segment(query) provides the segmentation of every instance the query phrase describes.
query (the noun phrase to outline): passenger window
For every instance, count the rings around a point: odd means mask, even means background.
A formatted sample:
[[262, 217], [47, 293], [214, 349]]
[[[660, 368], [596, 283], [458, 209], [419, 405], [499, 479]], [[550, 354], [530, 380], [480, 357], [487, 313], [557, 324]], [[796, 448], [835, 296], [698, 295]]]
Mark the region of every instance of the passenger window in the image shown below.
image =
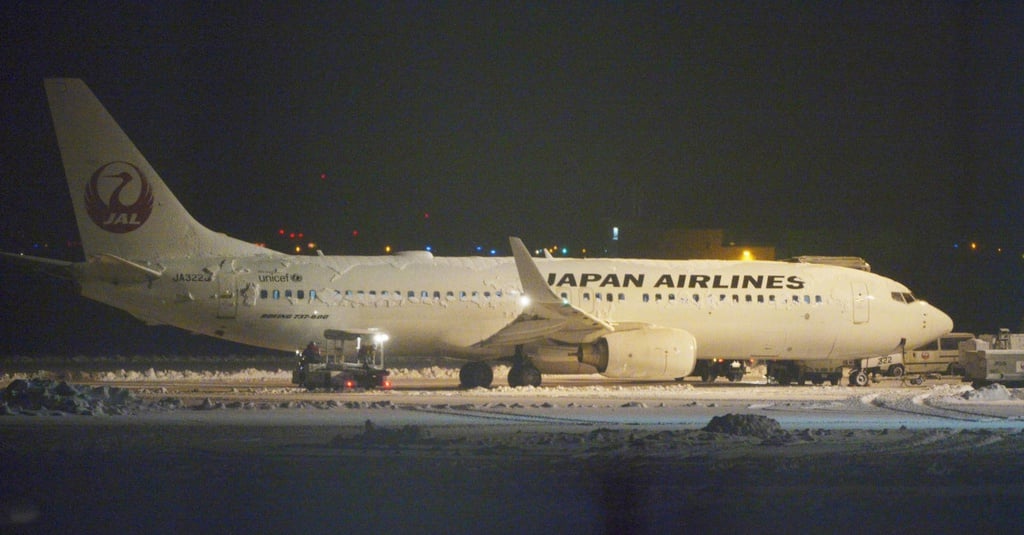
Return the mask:
[[433, 294], [433, 299], [438, 300], [441, 298], [441, 294], [440, 291], [434, 291]]
[[655, 297], [656, 302], [661, 302], [662, 300], [662, 294], [658, 293], [660, 294], [656, 294]]
[[745, 295], [745, 302], [747, 303], [751, 303], [753, 300], [753, 296], [749, 294]]
[[644, 303], [648, 303], [650, 300], [650, 295], [645, 293], [644, 295], [643, 293], [643, 297], [642, 299]]
[[758, 295], [757, 298], [757, 302], [760, 303], [764, 303], [764, 296], [762, 295]]
[[267, 299], [268, 295], [268, 291], [265, 289], [261, 289], [259, 294], [261, 299]]
[[[429, 296], [429, 292], [427, 291], [421, 291], [421, 298], [423, 299], [427, 299]], [[410, 293], [412, 293], [411, 291]]]
[[618, 301], [624, 301], [625, 299], [625, 294], [623, 293], [619, 293], [618, 296]]
[[583, 300], [586, 301], [590, 301], [590, 294], [588, 293], [584, 293], [583, 296]]
[[792, 302], [798, 304], [800, 301], [800, 299], [798, 295], [793, 295], [792, 298]]
[[316, 295], [316, 290], [310, 290], [309, 293], [309, 297], [311, 301], [316, 299], [317, 293]]
[[595, 295], [595, 300], [598, 301], [602, 301], [602, 295], [603, 294], [597, 293]]
[[668, 299], [670, 302], [674, 302], [676, 299], [676, 298], [675, 294], [668, 294]]
[[280, 298], [280, 291], [276, 289], [274, 289], [272, 295], [275, 300]]
[[693, 300], [695, 303], [699, 303], [700, 299], [700, 296], [697, 294], [693, 294]]
[[415, 291], [410, 290], [410, 291], [407, 292], [407, 298], [410, 299], [414, 298], [415, 296]]
[[285, 297], [287, 298], [291, 298], [292, 296], [292, 291], [291, 289], [287, 289], [286, 291], [285, 289]]
[[809, 295], [805, 295], [804, 298], [804, 303], [806, 304], [810, 304], [810, 297]]
[[304, 299], [304, 296], [305, 294], [303, 290], [297, 290], [297, 298], [300, 299]]
[[606, 293], [606, 300], [610, 302], [613, 301], [613, 295], [612, 293], [608, 293], [607, 295]]
[[815, 298], [815, 303], [817, 304], [821, 304], [823, 301], [823, 299], [821, 295], [816, 295]]
[[732, 297], [733, 303], [739, 303], [739, 297], [737, 294], [733, 294]]

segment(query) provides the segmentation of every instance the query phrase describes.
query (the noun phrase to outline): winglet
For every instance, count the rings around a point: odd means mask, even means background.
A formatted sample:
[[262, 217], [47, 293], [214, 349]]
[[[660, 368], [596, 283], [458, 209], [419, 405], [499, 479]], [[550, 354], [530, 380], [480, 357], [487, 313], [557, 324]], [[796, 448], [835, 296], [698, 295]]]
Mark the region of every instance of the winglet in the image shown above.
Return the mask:
[[517, 237], [510, 237], [509, 239], [515, 262], [524, 293], [533, 301], [539, 303], [561, 303], [562, 301], [552, 290], [544, 278], [523, 242]]

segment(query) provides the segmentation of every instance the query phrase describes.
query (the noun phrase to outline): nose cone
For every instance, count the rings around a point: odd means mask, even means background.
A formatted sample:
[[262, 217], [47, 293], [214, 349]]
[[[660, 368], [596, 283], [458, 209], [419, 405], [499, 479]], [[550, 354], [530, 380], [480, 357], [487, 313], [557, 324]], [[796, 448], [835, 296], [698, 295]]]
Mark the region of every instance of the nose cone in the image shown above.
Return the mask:
[[933, 333], [933, 339], [946, 334], [952, 332], [954, 324], [952, 318], [941, 310], [929, 304], [928, 309], [925, 314], [925, 321], [929, 331]]

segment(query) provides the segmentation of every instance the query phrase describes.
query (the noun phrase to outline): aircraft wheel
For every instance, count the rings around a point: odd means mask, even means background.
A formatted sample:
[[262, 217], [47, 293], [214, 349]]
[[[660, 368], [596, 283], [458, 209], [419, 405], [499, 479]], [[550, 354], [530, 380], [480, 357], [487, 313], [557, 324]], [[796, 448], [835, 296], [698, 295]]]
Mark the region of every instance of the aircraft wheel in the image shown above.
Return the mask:
[[514, 364], [510, 369], [508, 373], [507, 379], [509, 386], [514, 388], [518, 387], [523, 386], [522, 375], [522, 370], [523, 366], [520, 364]]
[[509, 372], [508, 379], [509, 385], [513, 387], [528, 386], [540, 386], [542, 380], [542, 376], [539, 370], [531, 364], [518, 364], [512, 366]]
[[524, 385], [527, 386], [537, 387], [541, 385], [542, 379], [541, 372], [535, 367], [531, 365], [527, 365], [523, 367], [522, 377]]
[[903, 365], [893, 365], [889, 371], [891, 376], [899, 378], [905, 374], [905, 369]]
[[867, 373], [863, 370], [859, 369], [851, 372], [850, 377], [850, 385], [855, 386], [867, 386], [869, 382], [869, 378]]
[[487, 388], [490, 387], [493, 379], [493, 371], [488, 363], [482, 361], [466, 363], [460, 370], [460, 386], [467, 389], [479, 387]]

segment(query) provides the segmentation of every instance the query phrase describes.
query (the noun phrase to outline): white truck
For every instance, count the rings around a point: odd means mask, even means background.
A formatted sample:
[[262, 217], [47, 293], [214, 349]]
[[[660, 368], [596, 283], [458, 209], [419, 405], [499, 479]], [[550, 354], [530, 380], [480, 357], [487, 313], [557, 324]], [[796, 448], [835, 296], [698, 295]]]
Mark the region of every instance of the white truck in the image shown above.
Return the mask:
[[931, 373], [963, 376], [964, 371], [959, 358], [959, 343], [974, 338], [972, 333], [948, 333], [929, 343], [913, 349], [882, 356], [860, 359], [853, 367], [849, 376], [849, 385], [854, 386], [867, 386], [872, 376], [879, 375], [901, 377], [907, 374], [916, 374], [921, 375]]
[[1024, 334], [1013, 334], [1007, 329], [1000, 329], [999, 335], [985, 335], [961, 342], [959, 346], [959, 363], [965, 370], [964, 381], [971, 381], [976, 388], [993, 383], [999, 383], [1012, 387], [1024, 387]]

